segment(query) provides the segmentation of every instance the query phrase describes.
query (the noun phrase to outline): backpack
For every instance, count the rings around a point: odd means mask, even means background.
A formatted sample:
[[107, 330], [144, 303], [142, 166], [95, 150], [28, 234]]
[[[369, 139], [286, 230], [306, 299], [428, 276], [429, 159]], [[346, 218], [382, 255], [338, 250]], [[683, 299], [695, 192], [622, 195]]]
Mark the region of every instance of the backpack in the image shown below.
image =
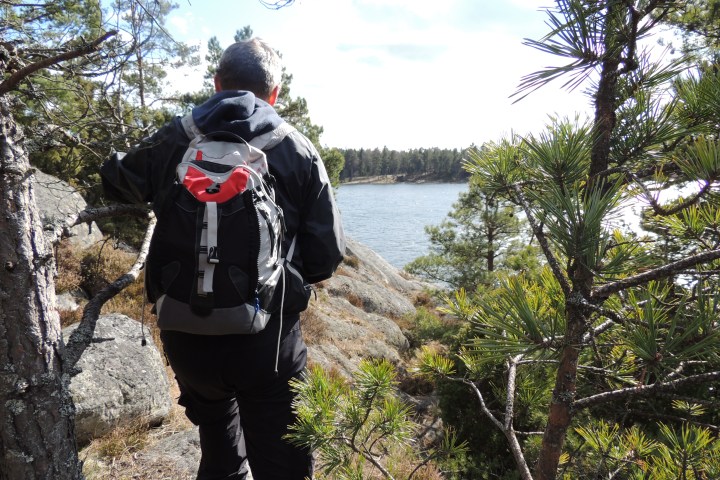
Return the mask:
[[274, 180], [269, 172], [264, 149], [272, 148], [294, 129], [285, 122], [272, 131], [248, 142], [230, 132], [200, 133], [190, 114], [182, 118], [182, 124], [191, 141], [176, 171], [175, 182], [158, 215], [158, 222], [151, 246], [149, 270], [160, 290], [156, 296], [156, 311], [160, 328], [212, 335], [256, 333], [264, 329], [273, 313], [282, 312], [286, 272], [295, 248], [294, 238], [286, 258], [282, 258], [284, 227], [282, 210], [275, 201]]

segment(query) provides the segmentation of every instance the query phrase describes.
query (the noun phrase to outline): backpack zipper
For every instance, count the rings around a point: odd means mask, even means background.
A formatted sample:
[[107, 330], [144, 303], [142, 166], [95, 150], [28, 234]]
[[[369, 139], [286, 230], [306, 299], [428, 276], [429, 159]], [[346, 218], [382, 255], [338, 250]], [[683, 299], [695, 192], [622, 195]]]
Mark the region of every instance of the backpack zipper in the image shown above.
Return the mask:
[[[273, 226], [271, 222], [269, 214], [264, 209], [255, 207], [256, 209], [264, 219], [268, 227], [270, 239], [270, 250], [272, 253], [275, 249], [277, 239], [276, 238]], [[260, 222], [259, 225], [260, 227]]]
[[[256, 256], [257, 260], [256, 267], [256, 274], [255, 301], [255, 315], [253, 318], [253, 323], [255, 318], [261, 307], [260, 303], [259, 292], [261, 287], [260, 282], [260, 258], [259, 251], [262, 245], [261, 222], [260, 218], [256, 215], [257, 220], [258, 224], [258, 253]], [[255, 190], [252, 191], [253, 204], [256, 212], [260, 212], [262, 216], [262, 212], [260, 208], [258, 208], [259, 196]], [[272, 244], [272, 237], [271, 242]]]

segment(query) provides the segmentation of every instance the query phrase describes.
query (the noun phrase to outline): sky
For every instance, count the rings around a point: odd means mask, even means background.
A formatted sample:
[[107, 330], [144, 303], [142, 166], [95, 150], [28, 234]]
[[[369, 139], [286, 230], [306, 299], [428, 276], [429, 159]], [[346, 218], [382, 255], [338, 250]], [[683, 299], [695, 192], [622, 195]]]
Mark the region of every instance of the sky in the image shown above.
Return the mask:
[[[551, 83], [516, 103], [511, 97], [523, 76], [562, 61], [522, 44], [525, 38], [538, 39], [547, 33], [546, 14], [542, 9], [555, 3], [550, 0], [300, 0], [278, 10], [268, 9], [258, 0], [176, 0], [179, 6], [167, 19], [167, 28], [176, 39], [200, 47], [204, 53], [209, 38], [216, 35], [222, 47], [232, 44], [235, 31], [249, 25], [256, 36], [263, 38], [281, 53], [285, 67], [293, 77], [290, 87], [291, 96], [306, 98], [311, 120], [325, 129], [320, 141], [326, 147], [349, 148], [386, 148], [400, 150], [437, 147], [461, 149], [501, 139], [511, 133], [538, 133], [548, 122], [548, 115], [570, 116], [591, 114], [591, 105], [581, 89], [570, 92], [561, 88], [561, 82]], [[202, 83], [205, 66], [189, 71], [174, 72], [170, 77], [178, 90], [197, 90]]]

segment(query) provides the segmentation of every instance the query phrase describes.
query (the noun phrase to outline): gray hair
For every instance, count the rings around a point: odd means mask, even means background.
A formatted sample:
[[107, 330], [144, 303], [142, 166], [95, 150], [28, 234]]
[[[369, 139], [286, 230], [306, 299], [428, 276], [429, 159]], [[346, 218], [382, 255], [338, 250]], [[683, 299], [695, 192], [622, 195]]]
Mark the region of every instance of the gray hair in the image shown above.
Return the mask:
[[245, 41], [237, 42], [226, 48], [221, 57], [217, 70], [217, 75], [223, 90], [245, 90], [253, 92], [256, 96], [265, 99], [269, 97], [272, 92], [281, 82], [282, 68], [280, 57], [267, 43], [257, 37]]

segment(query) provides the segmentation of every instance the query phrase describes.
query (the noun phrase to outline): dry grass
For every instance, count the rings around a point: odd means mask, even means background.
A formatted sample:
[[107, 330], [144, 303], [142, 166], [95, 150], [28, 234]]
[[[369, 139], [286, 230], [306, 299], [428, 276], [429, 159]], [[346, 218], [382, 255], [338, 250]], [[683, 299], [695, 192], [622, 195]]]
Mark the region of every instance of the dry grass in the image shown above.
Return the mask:
[[61, 242], [57, 248], [55, 254], [58, 272], [58, 276], [55, 280], [55, 287], [57, 292], [70, 292], [81, 288], [82, 284], [82, 277], [80, 265], [83, 254], [82, 252], [72, 248], [68, 242]]
[[[383, 461], [383, 467], [392, 473], [394, 478], [401, 479], [406, 479], [415, 469], [420, 462], [418, 458], [411, 448], [405, 445], [396, 445]], [[443, 480], [444, 478], [438, 468], [430, 462], [430, 463], [417, 470], [412, 477], [413, 480]], [[388, 478], [368, 461], [363, 461], [363, 480], [385, 480]], [[318, 472], [314, 477], [317, 480], [333, 480], [337, 478], [336, 474], [325, 475]], [[318, 463], [322, 465], [322, 458], [320, 458]]]
[[[64, 242], [58, 247], [57, 254], [58, 275], [56, 279], [56, 289], [58, 293], [82, 290], [92, 295], [119, 278], [131, 269], [137, 258], [137, 254], [116, 248], [109, 242], [84, 250], [74, 249]], [[103, 307], [101, 313], [120, 313], [139, 321], [143, 319], [157, 346], [160, 346], [159, 332], [155, 325], [155, 317], [151, 312], [152, 306], [144, 301], [143, 276], [142, 272], [138, 279], [106, 303]], [[75, 311], [65, 310], [60, 311], [61, 325], [64, 327], [79, 322], [82, 317], [82, 306]]]
[[358, 308], [363, 309], [364, 309], [364, 303], [362, 299], [357, 295], [353, 293], [347, 293], [346, 298], [350, 304]]
[[317, 345], [328, 339], [327, 332], [327, 327], [323, 321], [319, 317], [315, 308], [311, 305], [308, 309], [301, 313], [300, 318], [302, 331], [305, 342], [309, 345]]
[[359, 268], [360, 262], [359, 258], [357, 256], [353, 255], [345, 255], [343, 259], [343, 264], [347, 265], [357, 270]]
[[178, 467], [176, 463], [170, 460], [162, 460], [152, 461], [138, 460], [137, 456], [128, 456], [114, 459], [110, 464], [92, 459], [84, 460], [83, 472], [87, 480], [194, 480], [197, 472], [190, 472]]
[[429, 307], [434, 306], [436, 302], [431, 293], [427, 291], [423, 291], [416, 294], [414, 298], [414, 304], [416, 307], [419, 306]]
[[[94, 440], [79, 453], [83, 462], [83, 472], [88, 480], [128, 480], [132, 479], [153, 480], [191, 480], [195, 478], [196, 471], [189, 472], [179, 467], [172, 461], [165, 459], [150, 460], [138, 454], [165, 437], [190, 429], [192, 425], [183, 413], [184, 409], [176, 404], [174, 404], [169, 415], [160, 426], [153, 427], [141, 419], [118, 427], [104, 436]], [[178, 392], [177, 384], [173, 381], [171, 385], [171, 395], [176, 399]]]
[[354, 273], [343, 264], [341, 264], [334, 273], [335, 276], [339, 276], [352, 277]]

